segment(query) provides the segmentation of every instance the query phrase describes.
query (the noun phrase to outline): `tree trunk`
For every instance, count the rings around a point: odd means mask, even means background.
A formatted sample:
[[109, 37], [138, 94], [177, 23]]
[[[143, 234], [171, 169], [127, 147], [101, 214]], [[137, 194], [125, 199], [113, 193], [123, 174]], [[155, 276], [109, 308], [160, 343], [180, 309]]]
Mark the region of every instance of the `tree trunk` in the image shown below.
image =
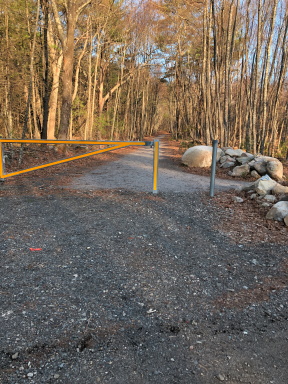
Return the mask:
[[52, 81], [49, 100], [49, 111], [47, 129], [47, 139], [54, 140], [56, 135], [56, 129], [57, 111], [59, 90], [61, 69], [62, 69], [63, 57], [62, 51], [60, 45], [55, 41], [53, 33], [51, 26], [51, 23], [49, 23], [48, 34], [48, 40], [50, 56], [50, 69], [52, 76]]
[[261, 134], [260, 145], [257, 149], [264, 153], [266, 132], [268, 131], [267, 113], [268, 95], [268, 79], [270, 67], [270, 62], [271, 48], [272, 38], [274, 30], [274, 26], [276, 13], [277, 4], [276, 0], [274, 0], [273, 8], [272, 13], [270, 20], [268, 39], [265, 50], [265, 62], [263, 63], [264, 69], [262, 91], [262, 98], [261, 102], [263, 110], [262, 115], [262, 130]]
[[4, 114], [6, 122], [5, 126], [6, 128], [6, 135], [8, 138], [12, 137], [13, 131], [13, 122], [11, 104], [11, 87], [10, 78], [9, 57], [10, 57], [9, 53], [10, 49], [9, 36], [9, 16], [7, 12], [6, 11], [4, 16], [5, 28], [5, 34], [6, 56], [7, 58], [5, 62], [5, 70], [6, 80], [4, 85], [5, 105]]
[[49, 17], [49, 5], [48, 0], [41, 0], [41, 4], [42, 12], [44, 16], [43, 44], [44, 54], [44, 80], [43, 78], [44, 85], [43, 108], [43, 116], [41, 136], [42, 139], [47, 139], [48, 135], [48, 127], [49, 105], [49, 92], [50, 94], [49, 85], [49, 48], [48, 39]]
[[68, 139], [69, 133], [70, 122], [72, 105], [73, 85], [73, 74], [74, 52], [74, 35], [76, 24], [76, 10], [74, 5], [72, 5], [68, 14], [67, 21], [67, 33], [66, 42], [65, 46], [63, 50], [63, 61], [62, 84], [63, 89], [62, 92], [62, 101], [60, 123], [60, 129], [58, 135], [58, 140], [64, 140]]

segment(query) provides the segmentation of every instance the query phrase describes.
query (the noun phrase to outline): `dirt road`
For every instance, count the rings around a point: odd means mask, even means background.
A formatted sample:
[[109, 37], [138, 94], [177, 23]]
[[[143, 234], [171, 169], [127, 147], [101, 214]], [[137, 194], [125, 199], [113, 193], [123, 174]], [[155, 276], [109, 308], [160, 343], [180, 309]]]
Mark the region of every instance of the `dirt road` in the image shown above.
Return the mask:
[[[69, 187], [78, 189], [91, 190], [124, 189], [132, 191], [147, 192], [151, 192], [153, 188], [152, 180], [153, 168], [153, 149], [146, 147], [141, 147], [115, 161], [106, 163], [96, 169], [86, 173], [74, 181]], [[172, 192], [174, 193], [202, 191], [209, 191], [210, 182], [210, 178], [205, 176], [200, 176], [183, 172], [170, 160], [168, 155], [169, 145], [160, 137], [159, 175], [158, 186], [159, 192]], [[237, 189], [246, 182], [230, 180], [216, 179], [215, 190], [222, 190], [234, 188]]]

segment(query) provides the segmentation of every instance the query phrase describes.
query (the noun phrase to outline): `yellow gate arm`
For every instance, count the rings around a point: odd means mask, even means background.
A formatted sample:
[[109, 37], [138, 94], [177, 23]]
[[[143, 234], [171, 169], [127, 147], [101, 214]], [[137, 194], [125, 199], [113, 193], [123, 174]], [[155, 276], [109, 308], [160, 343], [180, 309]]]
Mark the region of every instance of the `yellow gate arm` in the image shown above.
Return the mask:
[[[28, 172], [33, 171], [47, 167], [60, 164], [71, 161], [106, 152], [130, 146], [149, 146], [154, 147], [153, 174], [153, 193], [157, 193], [158, 172], [159, 140], [153, 141], [95, 141], [73, 140], [50, 140], [10, 139], [0, 139], [0, 179], [4, 179], [10, 177], [22, 174]], [[102, 149], [90, 152], [80, 155], [71, 157], [53, 162], [48, 163], [14, 172], [6, 173], [5, 168], [3, 145], [4, 143], [33, 144], [58, 144], [81, 145], [109, 145], [109, 147]]]

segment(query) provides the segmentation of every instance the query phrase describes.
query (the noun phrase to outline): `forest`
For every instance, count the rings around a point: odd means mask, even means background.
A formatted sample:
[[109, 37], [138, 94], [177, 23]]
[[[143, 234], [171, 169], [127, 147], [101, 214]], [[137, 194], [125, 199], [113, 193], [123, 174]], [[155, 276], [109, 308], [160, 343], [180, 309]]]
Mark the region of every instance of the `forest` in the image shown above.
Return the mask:
[[243, 148], [250, 152], [285, 157], [288, 153], [288, 106], [287, 59], [288, 0], [12, 0], [0, 0], [0, 137], [9, 138], [140, 140], [161, 130], [169, 131], [175, 139], [210, 145], [213, 139], [219, 139], [219, 145]]

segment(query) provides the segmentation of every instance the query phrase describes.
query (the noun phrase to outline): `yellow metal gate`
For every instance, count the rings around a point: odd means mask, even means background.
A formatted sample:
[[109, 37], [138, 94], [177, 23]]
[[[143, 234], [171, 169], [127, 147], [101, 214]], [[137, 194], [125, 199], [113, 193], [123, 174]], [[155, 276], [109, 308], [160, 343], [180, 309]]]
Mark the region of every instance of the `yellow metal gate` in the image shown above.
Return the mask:
[[[158, 173], [159, 151], [159, 140], [149, 141], [93, 141], [71, 140], [34, 140], [6, 139], [0, 139], [0, 179], [6, 179], [6, 178], [47, 167], [71, 161], [106, 152], [130, 146], [149, 146], [154, 148], [153, 171], [153, 193], [158, 193], [157, 185], [158, 183]], [[58, 144], [81, 145], [109, 145], [109, 147], [95, 151], [90, 152], [76, 156], [44, 164], [18, 171], [7, 173], [5, 171], [4, 151], [3, 144], [6, 143], [29, 144]]]

